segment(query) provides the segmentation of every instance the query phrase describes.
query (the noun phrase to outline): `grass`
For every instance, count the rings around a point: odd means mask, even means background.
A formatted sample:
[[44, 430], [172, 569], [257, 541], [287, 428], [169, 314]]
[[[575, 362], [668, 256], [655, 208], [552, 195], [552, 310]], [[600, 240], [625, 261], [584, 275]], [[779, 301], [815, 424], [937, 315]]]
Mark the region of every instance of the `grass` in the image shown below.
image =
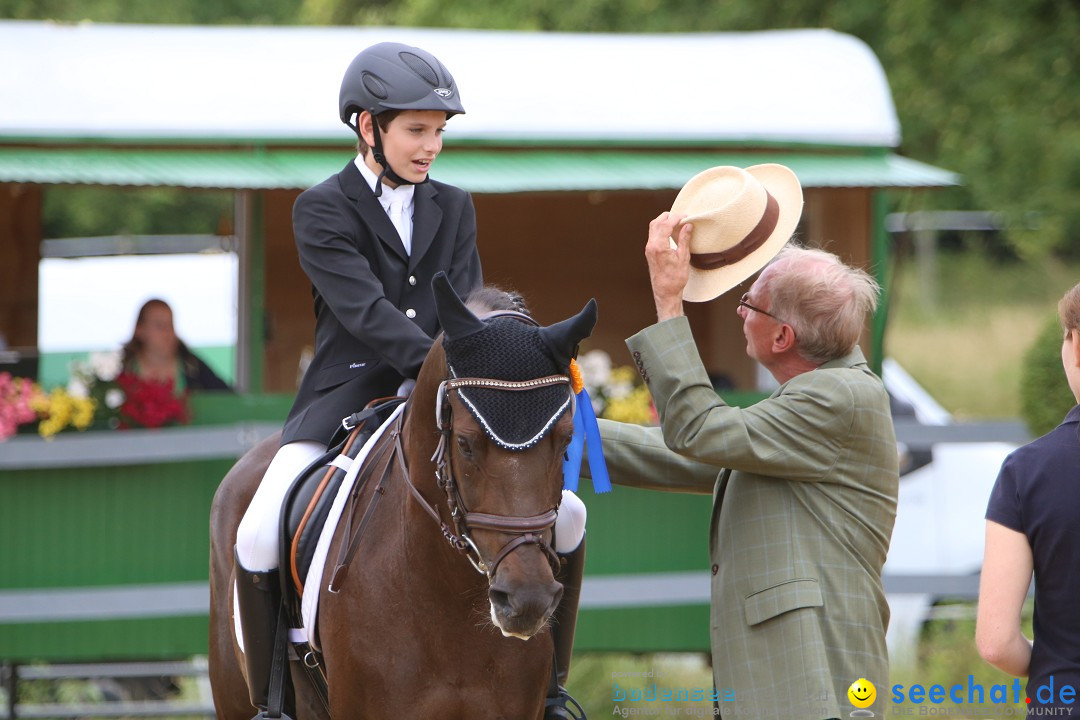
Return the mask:
[[[1024, 714], [1025, 680], [1021, 679], [1019, 687], [1021, 702], [992, 704], [991, 693], [995, 687], [1008, 689], [1008, 698], [1013, 699], [1015, 679], [985, 663], [979, 656], [974, 644], [976, 604], [967, 601], [943, 605], [950, 612], [941, 614], [943, 618], [927, 622], [923, 628], [916, 661], [913, 665], [892, 668], [890, 681], [892, 686], [903, 685], [903, 694], [906, 699], [913, 685], [920, 685], [928, 690], [932, 685], [941, 685], [947, 691], [955, 685], [963, 687], [958, 694], [964, 702], [958, 703], [948, 699], [936, 706], [943, 715], [953, 708], [960, 714], [973, 706], [968, 701], [969, 684], [984, 688], [984, 708], [992, 709], [995, 716]], [[1022, 613], [1022, 625], [1025, 635], [1030, 638], [1032, 634], [1031, 623], [1033, 604], [1029, 599]], [[914, 708], [911, 714], [918, 714], [930, 704], [926, 701], [916, 704], [909, 700], [892, 708]], [[890, 714], [899, 714], [891, 709]]]
[[1080, 263], [1066, 264], [1052, 259], [1028, 262], [994, 262], [981, 253], [970, 251], [962, 254], [942, 252], [938, 257], [936, 271], [922, 276], [909, 258], [899, 263], [892, 290], [892, 304], [885, 341], [886, 353], [897, 360], [932, 396], [959, 419], [994, 419], [1019, 417], [1020, 409], [1019, 385], [1023, 355], [1032, 344], [1047, 318], [1055, 316], [1057, 300], [1080, 279]]
[[[641, 700], [641, 693], [654, 684], [659, 687], [680, 688], [701, 689], [703, 697], [712, 692], [713, 685], [711, 668], [705, 654], [673, 653], [643, 654], [611, 653], [587, 653], [575, 656], [572, 664], [569, 690], [576, 700], [581, 703], [589, 718], [611, 717], [618, 714], [617, 708], [636, 708], [656, 710], [659, 717], [698, 717], [711, 716], [712, 702], [686, 700], [660, 701]], [[615, 691], [631, 697], [639, 697], [637, 701], [621, 702], [615, 699]]]
[[[1024, 680], [1020, 681], [1020, 703], [994, 703], [992, 693], [1006, 692], [1011, 701], [1015, 679], [986, 664], [978, 655], [974, 645], [975, 605], [969, 601], [950, 604], [923, 628], [916, 659], [912, 665], [892, 667], [889, 688], [877, 688], [878, 696], [886, 701], [884, 716], [897, 717], [903, 716], [954, 715], [1023, 716], [1025, 704]], [[613, 696], [614, 684], [628, 697], [648, 689], [651, 684], [671, 688], [705, 688], [707, 693], [713, 686], [708, 658], [701, 654], [667, 654], [641, 655], [606, 653], [589, 653], [575, 656], [569, 689], [591, 718], [619, 716], [623, 710], [638, 709], [643, 716], [696, 718], [713, 716], [712, 702], [617, 701]], [[910, 692], [916, 684], [928, 693], [933, 686], [941, 685], [946, 699], [939, 703], [911, 701]], [[1032, 605], [1030, 600], [1023, 613], [1024, 632], [1030, 638]], [[968, 702], [971, 686], [982, 687], [982, 704]], [[953, 702], [947, 694], [957, 684], [960, 703]], [[895, 688], [899, 685], [904, 702], [893, 703]]]

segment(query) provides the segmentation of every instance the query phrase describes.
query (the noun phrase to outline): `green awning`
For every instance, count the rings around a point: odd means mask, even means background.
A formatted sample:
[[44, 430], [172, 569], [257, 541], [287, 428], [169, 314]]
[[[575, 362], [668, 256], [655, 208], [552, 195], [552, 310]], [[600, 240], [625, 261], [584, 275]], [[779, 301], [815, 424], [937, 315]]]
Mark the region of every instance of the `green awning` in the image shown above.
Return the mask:
[[[940, 187], [960, 184], [959, 175], [884, 151], [864, 153], [834, 153], [786, 151], [745, 153], [704, 151], [654, 152], [635, 150], [572, 151], [551, 149], [499, 151], [452, 148], [437, 160], [433, 177], [477, 193], [657, 189], [679, 189], [691, 175], [712, 166], [781, 163], [794, 170], [804, 187]], [[297, 189], [309, 187], [341, 169], [349, 159], [348, 151], [259, 149], [255, 150], [156, 150], [113, 148], [71, 149], [39, 148], [0, 148], [0, 183], [77, 184], [121, 186], [166, 186], [232, 189]]]

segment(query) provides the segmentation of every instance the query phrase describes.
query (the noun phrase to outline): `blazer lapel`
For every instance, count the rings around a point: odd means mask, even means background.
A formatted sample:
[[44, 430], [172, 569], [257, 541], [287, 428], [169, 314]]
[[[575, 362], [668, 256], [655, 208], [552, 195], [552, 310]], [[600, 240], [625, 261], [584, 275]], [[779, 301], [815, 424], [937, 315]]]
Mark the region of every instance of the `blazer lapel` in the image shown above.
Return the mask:
[[411, 254], [408, 265], [409, 273], [413, 272], [421, 259], [431, 246], [441, 222], [443, 213], [436, 201], [438, 192], [432, 183], [428, 182], [416, 186], [414, 191], [413, 206], [413, 232]]
[[348, 198], [353, 201], [361, 217], [368, 226], [373, 229], [378, 238], [404, 261], [409, 259], [398, 233], [381, 205], [353, 162], [349, 163], [339, 174], [339, 181], [343, 191]]

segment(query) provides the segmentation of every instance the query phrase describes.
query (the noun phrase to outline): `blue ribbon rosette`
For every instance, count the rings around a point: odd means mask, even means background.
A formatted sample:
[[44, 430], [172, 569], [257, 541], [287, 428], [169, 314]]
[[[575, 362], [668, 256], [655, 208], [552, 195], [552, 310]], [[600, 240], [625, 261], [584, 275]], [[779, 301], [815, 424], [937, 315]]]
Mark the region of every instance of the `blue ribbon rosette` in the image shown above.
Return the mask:
[[602, 442], [594, 409], [588, 393], [583, 384], [576, 361], [571, 361], [571, 375], [576, 397], [576, 409], [574, 415], [574, 429], [571, 442], [566, 452], [563, 466], [564, 488], [574, 492], [578, 491], [581, 464], [584, 453], [587, 447], [590, 473], [594, 492], [598, 494], [612, 491], [611, 485], [602, 448]]

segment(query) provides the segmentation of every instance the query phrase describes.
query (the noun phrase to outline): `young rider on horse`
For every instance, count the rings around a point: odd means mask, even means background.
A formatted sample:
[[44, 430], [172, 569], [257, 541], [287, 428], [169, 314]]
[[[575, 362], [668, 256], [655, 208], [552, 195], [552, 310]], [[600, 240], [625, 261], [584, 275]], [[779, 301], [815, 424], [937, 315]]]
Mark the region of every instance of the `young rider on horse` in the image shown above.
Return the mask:
[[[358, 134], [358, 156], [339, 173], [301, 194], [294, 205], [293, 222], [300, 263], [312, 283], [316, 321], [315, 355], [303, 379], [282, 433], [281, 444], [239, 526], [236, 547], [236, 583], [250, 696], [253, 706], [265, 709], [280, 591], [278, 582], [280, 510], [284, 495], [298, 474], [325, 452], [342, 420], [376, 398], [407, 393], [439, 330], [430, 281], [442, 270], [462, 296], [482, 286], [482, 272], [476, 245], [475, 212], [468, 192], [430, 179], [427, 172], [442, 148], [442, 135], [447, 119], [464, 111], [454, 79], [438, 59], [421, 49], [397, 43], [379, 43], [360, 52], [344, 74], [339, 97], [339, 118]], [[566, 559], [564, 596], [555, 614], [554, 634], [561, 685], [569, 665], [584, 556], [585, 506], [573, 493], [564, 492], [556, 527], [556, 550]]]

